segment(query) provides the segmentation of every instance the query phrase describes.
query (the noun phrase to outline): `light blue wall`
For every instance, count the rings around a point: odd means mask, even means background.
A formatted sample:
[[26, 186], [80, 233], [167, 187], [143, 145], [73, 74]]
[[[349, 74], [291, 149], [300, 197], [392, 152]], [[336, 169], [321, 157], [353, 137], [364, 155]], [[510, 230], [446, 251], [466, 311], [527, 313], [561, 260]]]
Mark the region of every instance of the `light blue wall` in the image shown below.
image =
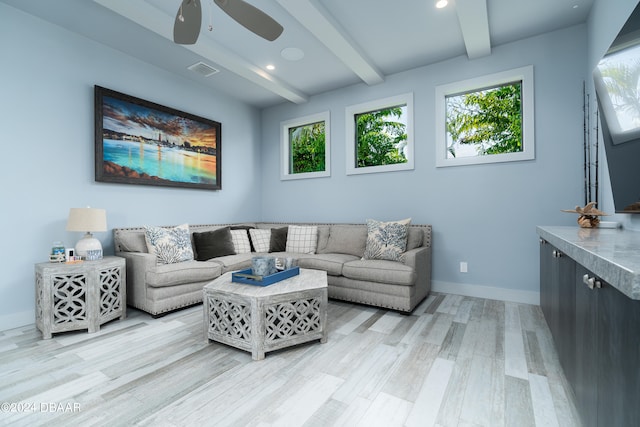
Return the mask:
[[[2, 237], [3, 255], [0, 259], [0, 330], [21, 324], [33, 323], [34, 299], [34, 263], [45, 261], [53, 241], [61, 240], [72, 247], [81, 235], [64, 231], [69, 207], [101, 207], [107, 210], [108, 227], [139, 226], [146, 224], [210, 223], [258, 219], [261, 205], [255, 189], [259, 186], [260, 111], [228, 97], [213, 92], [121, 53], [0, 3], [0, 51], [2, 55], [0, 71], [0, 139], [3, 151], [0, 179], [2, 190], [0, 220], [3, 228]], [[93, 88], [96, 84], [217, 121], [222, 122], [222, 192], [97, 183], [94, 179], [94, 127]], [[96, 234], [109, 253], [113, 253], [111, 232]]]
[[[71, 245], [81, 236], [64, 231], [68, 208], [90, 205], [107, 209], [109, 227], [250, 220], [363, 222], [366, 218], [395, 219], [411, 216], [414, 222], [434, 224], [434, 284], [438, 289], [524, 300], [538, 298], [538, 248], [535, 225], [575, 224], [574, 216], [559, 212], [582, 202], [582, 84], [635, 5], [637, 0], [596, 0], [589, 24], [495, 48], [490, 57], [472, 61], [460, 58], [388, 77], [385, 83], [371, 87], [359, 85], [316, 96], [306, 105], [285, 104], [259, 112], [222, 94], [204, 91], [201, 87], [99, 44], [0, 4], [0, 51], [2, 55], [0, 78], [0, 137], [5, 153], [0, 170], [4, 256], [0, 258], [0, 330], [33, 322], [33, 263], [44, 261], [54, 239]], [[218, 192], [95, 183], [93, 177], [93, 88], [96, 84], [223, 122], [223, 190]], [[536, 161], [451, 168], [434, 168], [434, 89], [438, 85], [530, 64], [534, 64], [536, 107]], [[415, 92], [416, 164], [415, 171], [355, 176], [345, 176], [344, 107], [409, 91]], [[283, 182], [279, 180], [279, 121], [327, 110], [332, 111], [332, 174], [331, 178]], [[107, 252], [112, 251], [111, 233], [98, 234]], [[458, 273], [459, 261], [468, 261], [469, 273]], [[607, 175], [603, 177], [605, 203], [610, 197]]]
[[[432, 224], [434, 232], [433, 277], [435, 289], [534, 302], [538, 301], [539, 282], [537, 225], [575, 224], [576, 217], [559, 211], [582, 203], [582, 95], [586, 64], [586, 26], [582, 25], [494, 48], [490, 57], [471, 61], [463, 57], [387, 77], [385, 82], [376, 86], [357, 85], [313, 97], [308, 104], [298, 106], [287, 104], [264, 110], [262, 117], [264, 167], [262, 172], [263, 216], [264, 220], [345, 221], [362, 222], [369, 218], [388, 220], [411, 217], [414, 223]], [[528, 65], [534, 65], [536, 159], [532, 161], [444, 168], [435, 168], [435, 86]], [[415, 171], [349, 176], [345, 175], [345, 106], [399, 94], [413, 91], [415, 110]], [[327, 110], [331, 113], [331, 177], [296, 181], [279, 181], [279, 123], [285, 120]], [[459, 273], [460, 261], [468, 262], [468, 273]]]

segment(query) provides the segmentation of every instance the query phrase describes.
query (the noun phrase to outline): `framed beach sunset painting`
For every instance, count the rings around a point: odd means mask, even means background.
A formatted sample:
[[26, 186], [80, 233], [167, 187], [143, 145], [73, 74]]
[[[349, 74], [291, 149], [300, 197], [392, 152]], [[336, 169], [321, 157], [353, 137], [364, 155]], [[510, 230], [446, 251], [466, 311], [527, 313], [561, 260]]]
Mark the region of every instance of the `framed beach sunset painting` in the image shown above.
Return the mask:
[[95, 181], [104, 182], [221, 190], [221, 124], [217, 122], [111, 90], [95, 85]]

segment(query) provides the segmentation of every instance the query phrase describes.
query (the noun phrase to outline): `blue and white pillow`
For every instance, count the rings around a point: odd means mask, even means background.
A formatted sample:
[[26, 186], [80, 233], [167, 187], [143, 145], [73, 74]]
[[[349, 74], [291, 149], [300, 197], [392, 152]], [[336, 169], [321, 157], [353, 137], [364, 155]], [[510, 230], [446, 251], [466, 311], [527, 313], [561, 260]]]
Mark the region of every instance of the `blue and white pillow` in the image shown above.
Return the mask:
[[148, 253], [156, 255], [157, 264], [170, 264], [193, 260], [194, 256], [190, 237], [188, 223], [171, 228], [167, 228], [154, 226], [145, 226], [145, 238], [147, 245]]
[[366, 246], [363, 259], [377, 259], [397, 261], [401, 261], [403, 253], [406, 251], [408, 234], [408, 230], [411, 218], [399, 221], [382, 222], [370, 219], [367, 220], [367, 237]]

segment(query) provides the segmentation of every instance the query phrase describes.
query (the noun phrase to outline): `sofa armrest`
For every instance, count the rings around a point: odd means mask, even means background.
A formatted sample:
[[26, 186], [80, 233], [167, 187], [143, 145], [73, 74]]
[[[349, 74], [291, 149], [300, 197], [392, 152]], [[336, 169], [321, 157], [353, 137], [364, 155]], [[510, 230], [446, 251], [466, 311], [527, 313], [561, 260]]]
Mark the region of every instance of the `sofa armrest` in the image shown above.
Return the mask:
[[146, 273], [157, 264], [157, 260], [154, 254], [134, 252], [116, 252], [115, 255], [126, 259], [127, 304], [143, 309], [146, 307], [147, 295]]
[[408, 266], [413, 267], [417, 274], [416, 281], [416, 293], [422, 296], [426, 296], [430, 292], [431, 286], [431, 255], [432, 251], [430, 246], [424, 246], [407, 251], [403, 255], [403, 263]]

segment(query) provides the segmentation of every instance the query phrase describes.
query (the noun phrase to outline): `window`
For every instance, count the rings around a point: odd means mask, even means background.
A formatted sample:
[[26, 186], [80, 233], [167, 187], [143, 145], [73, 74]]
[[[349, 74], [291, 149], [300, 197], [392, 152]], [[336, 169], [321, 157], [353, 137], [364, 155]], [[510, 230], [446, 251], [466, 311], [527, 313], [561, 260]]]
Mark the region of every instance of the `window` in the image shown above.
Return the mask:
[[281, 146], [282, 160], [281, 179], [284, 180], [330, 176], [330, 138], [329, 111], [287, 121], [281, 123]]
[[405, 170], [414, 169], [413, 117], [413, 94], [409, 93], [393, 97], [347, 107], [346, 112], [346, 159], [347, 175], [356, 174]]
[[533, 66], [522, 68], [436, 87], [436, 163], [437, 167], [525, 160], [534, 159], [533, 78]]

